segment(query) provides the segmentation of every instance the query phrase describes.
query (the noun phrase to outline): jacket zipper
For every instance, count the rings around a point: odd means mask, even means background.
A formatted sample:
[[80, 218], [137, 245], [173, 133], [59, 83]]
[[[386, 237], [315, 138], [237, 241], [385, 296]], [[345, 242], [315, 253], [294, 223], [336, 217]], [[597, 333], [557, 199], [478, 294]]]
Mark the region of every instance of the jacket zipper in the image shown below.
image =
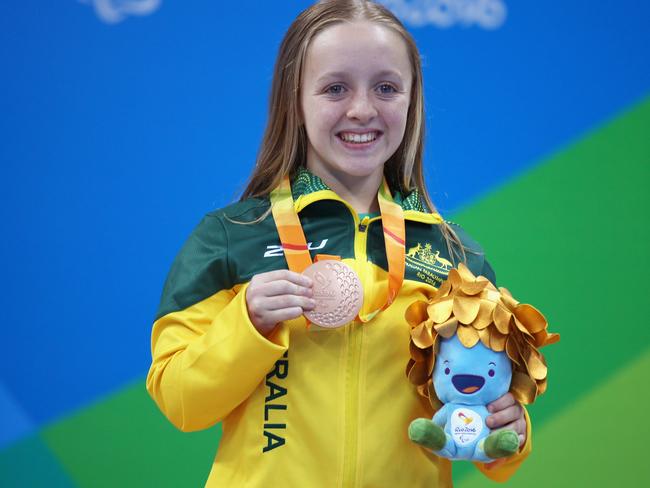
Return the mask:
[[[342, 477], [342, 488], [350, 488], [355, 486], [357, 473], [358, 439], [359, 385], [359, 377], [363, 332], [364, 324], [356, 321], [347, 325], [346, 337], [347, 349], [345, 386], [346, 396], [345, 400], [343, 462]], [[370, 224], [381, 217], [371, 217], [366, 216], [360, 221], [359, 217], [354, 208], [344, 200], [337, 197], [331, 199], [343, 203], [349, 210], [353, 218], [355, 226], [354, 249], [354, 257], [359, 260], [363, 260], [362, 273], [359, 277], [364, 289], [367, 282], [368, 267], [365, 263], [367, 259], [367, 229]]]
[[[343, 463], [341, 483], [341, 488], [350, 488], [355, 486], [357, 476], [359, 396], [359, 375], [364, 324], [356, 321], [348, 325], [346, 333], [346, 360], [345, 395]], [[354, 255], [355, 259], [361, 259], [367, 262], [367, 229], [370, 223], [380, 219], [380, 217], [370, 217], [366, 216], [360, 221], [358, 215], [353, 207], [337, 195], [326, 199], [342, 202], [350, 212], [355, 223]], [[405, 216], [405, 220], [409, 220], [427, 223], [432, 223], [428, 213], [425, 217], [414, 215]], [[359, 276], [361, 282], [364, 287], [368, 280], [367, 275], [369, 268], [364, 262], [362, 269], [363, 276]], [[309, 202], [306, 206], [314, 202]]]
[[[364, 324], [355, 321], [348, 326], [347, 335], [346, 393], [345, 415], [344, 428], [345, 436], [343, 456], [343, 478], [342, 487], [347, 488], [355, 486], [357, 472], [359, 403], [359, 386], [360, 364]], [[367, 229], [371, 220], [367, 215], [360, 222], [357, 215], [353, 212], [355, 223], [355, 239], [354, 243], [355, 253], [355, 259], [363, 258], [367, 261]], [[362, 268], [362, 276], [359, 277], [365, 290], [368, 266], [363, 263]]]
[[367, 216], [365, 216], [358, 225], [357, 227], [360, 233], [365, 233], [366, 230], [369, 224], [370, 218]]

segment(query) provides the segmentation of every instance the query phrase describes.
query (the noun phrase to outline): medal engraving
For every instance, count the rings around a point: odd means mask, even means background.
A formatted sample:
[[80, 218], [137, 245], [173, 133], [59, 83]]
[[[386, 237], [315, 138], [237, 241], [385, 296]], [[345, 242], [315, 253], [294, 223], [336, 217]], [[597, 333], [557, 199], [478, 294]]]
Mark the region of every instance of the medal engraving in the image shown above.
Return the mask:
[[351, 321], [356, 317], [363, 303], [363, 295], [361, 283], [356, 273], [347, 265], [337, 260], [325, 260], [314, 263], [302, 273], [313, 280], [313, 297], [316, 302], [316, 307], [304, 315], [313, 323], [324, 328], [336, 328], [342, 326]]

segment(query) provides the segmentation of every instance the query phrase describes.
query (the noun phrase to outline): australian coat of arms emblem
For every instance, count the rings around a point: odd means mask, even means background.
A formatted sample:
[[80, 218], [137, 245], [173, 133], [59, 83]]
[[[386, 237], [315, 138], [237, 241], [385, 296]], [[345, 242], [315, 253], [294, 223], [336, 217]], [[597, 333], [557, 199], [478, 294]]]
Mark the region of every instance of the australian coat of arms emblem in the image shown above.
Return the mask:
[[406, 255], [406, 267], [415, 272], [419, 279], [437, 287], [448, 275], [453, 265], [450, 261], [440, 256], [440, 250], [432, 251], [432, 246], [428, 242], [424, 245], [418, 243], [417, 245], [410, 248]]

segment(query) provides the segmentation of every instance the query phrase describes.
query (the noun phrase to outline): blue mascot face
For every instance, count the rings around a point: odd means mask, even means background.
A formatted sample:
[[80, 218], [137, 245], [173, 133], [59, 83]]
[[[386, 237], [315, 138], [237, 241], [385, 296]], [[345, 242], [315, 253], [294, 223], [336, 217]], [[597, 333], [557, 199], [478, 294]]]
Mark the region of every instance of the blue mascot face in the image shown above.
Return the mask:
[[436, 359], [433, 375], [433, 381], [436, 393], [443, 403], [457, 403], [471, 405], [485, 405], [504, 395], [509, 390], [512, 374], [511, 363], [505, 352], [496, 352], [486, 347], [479, 341], [471, 348], [464, 347], [455, 334], [451, 339], [442, 339]]

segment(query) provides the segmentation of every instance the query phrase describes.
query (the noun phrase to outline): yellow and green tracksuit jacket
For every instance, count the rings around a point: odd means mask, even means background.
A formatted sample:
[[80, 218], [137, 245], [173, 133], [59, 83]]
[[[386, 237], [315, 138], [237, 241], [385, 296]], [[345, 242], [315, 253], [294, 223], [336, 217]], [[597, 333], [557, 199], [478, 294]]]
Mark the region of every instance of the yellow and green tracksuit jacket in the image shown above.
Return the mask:
[[[392, 198], [403, 206], [406, 223], [406, 273], [400, 294], [391, 306], [366, 324], [354, 322], [338, 329], [307, 328], [303, 317], [280, 324], [267, 339], [258, 333], [248, 318], [244, 290], [253, 275], [287, 267], [271, 213], [257, 224], [240, 224], [258, 219], [270, 207], [267, 199], [249, 199], [206, 215], [177, 256], [164, 287], [161, 303], [152, 331], [152, 363], [147, 379], [147, 390], [170, 421], [183, 432], [205, 429], [222, 420], [223, 434], [207, 483], [208, 487], [268, 487], [272, 483], [288, 487], [451, 487], [451, 464], [409, 441], [407, 427], [415, 417], [431, 417], [432, 411], [404, 375], [409, 356], [409, 327], [404, 318], [405, 309], [416, 299], [425, 299], [448, 274], [450, 257], [438, 226], [439, 216], [426, 212], [416, 191], [405, 197], [398, 193]], [[363, 314], [385, 303], [388, 273], [380, 217], [360, 219], [353, 209], [313, 175], [303, 170], [292, 182], [294, 201], [312, 254], [337, 254], [358, 273], [364, 288]], [[465, 245], [476, 252], [467, 253], [469, 269], [494, 281], [493, 273], [477, 244], [456, 228]], [[530, 452], [530, 440], [520, 453], [492, 471], [478, 465], [491, 479], [506, 480]]]

